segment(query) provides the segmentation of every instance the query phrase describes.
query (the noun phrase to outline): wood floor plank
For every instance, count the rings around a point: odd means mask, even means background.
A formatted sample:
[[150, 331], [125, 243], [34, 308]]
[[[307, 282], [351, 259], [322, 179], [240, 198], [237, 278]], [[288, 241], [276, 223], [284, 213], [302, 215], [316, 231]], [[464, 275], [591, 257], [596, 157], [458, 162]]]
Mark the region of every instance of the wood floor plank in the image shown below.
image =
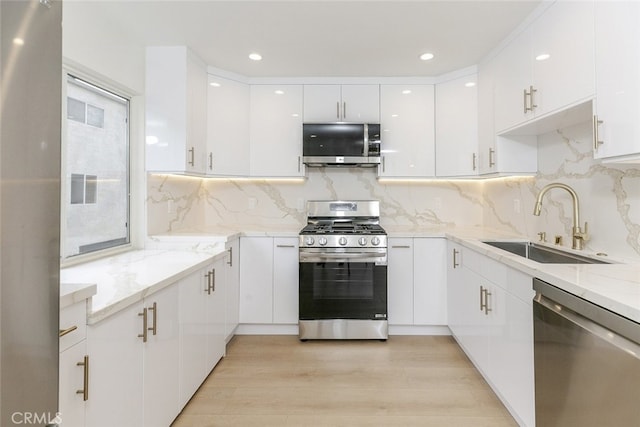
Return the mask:
[[517, 426], [513, 419], [452, 338], [444, 336], [410, 337], [395, 336], [386, 341], [315, 341], [301, 342], [294, 336], [236, 336], [228, 346], [227, 355], [214, 370], [174, 423], [173, 427], [240, 426], [443, 426], [478, 427]]

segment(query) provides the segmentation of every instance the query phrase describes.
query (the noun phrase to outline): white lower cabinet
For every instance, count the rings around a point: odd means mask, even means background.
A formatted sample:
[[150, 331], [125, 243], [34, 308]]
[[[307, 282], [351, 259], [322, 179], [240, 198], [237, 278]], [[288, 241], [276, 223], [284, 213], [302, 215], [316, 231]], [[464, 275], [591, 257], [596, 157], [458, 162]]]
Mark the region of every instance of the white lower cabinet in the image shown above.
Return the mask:
[[85, 406], [89, 397], [88, 380], [89, 359], [86, 341], [86, 299], [61, 310], [60, 317], [59, 391], [59, 403], [58, 408], [61, 415], [59, 425], [72, 427], [85, 425]]
[[223, 356], [225, 351], [225, 319], [226, 263], [227, 257], [219, 259], [199, 272], [184, 279], [179, 282], [180, 330], [180, 358], [179, 403], [181, 408], [189, 401], [213, 368]]
[[520, 425], [534, 427], [535, 421], [534, 373], [533, 348], [532, 278], [497, 261], [454, 243], [448, 244], [448, 311], [450, 328], [457, 341]]
[[227, 256], [225, 261], [226, 269], [225, 298], [226, 301], [225, 310], [225, 341], [229, 341], [233, 336], [239, 324], [240, 273], [240, 265], [239, 261], [240, 247], [240, 240], [237, 238], [226, 243]]
[[[87, 354], [91, 355], [89, 375], [89, 399], [86, 403], [86, 423], [64, 424], [69, 425], [140, 427], [145, 426], [169, 426], [225, 352], [225, 316], [227, 269], [227, 256], [218, 259], [205, 268], [196, 272], [95, 324], [87, 328]], [[78, 380], [68, 376], [74, 382]]]
[[388, 294], [388, 317], [390, 325], [446, 325], [447, 320], [446, 307], [446, 280], [445, 259], [446, 241], [441, 238], [392, 238], [388, 238], [388, 266], [387, 270]]
[[298, 237], [242, 237], [240, 244], [242, 248], [240, 258], [240, 324], [298, 324]]

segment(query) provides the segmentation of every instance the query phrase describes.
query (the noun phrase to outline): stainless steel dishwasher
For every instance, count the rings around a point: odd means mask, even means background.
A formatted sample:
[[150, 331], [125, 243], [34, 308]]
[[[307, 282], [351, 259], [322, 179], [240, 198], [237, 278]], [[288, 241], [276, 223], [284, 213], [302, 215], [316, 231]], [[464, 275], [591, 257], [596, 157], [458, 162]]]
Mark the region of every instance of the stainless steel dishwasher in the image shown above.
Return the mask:
[[535, 404], [536, 427], [588, 427], [593, 426], [640, 427], [640, 324], [618, 315], [538, 279], [534, 279], [533, 287], [536, 292], [533, 305], [534, 321]]

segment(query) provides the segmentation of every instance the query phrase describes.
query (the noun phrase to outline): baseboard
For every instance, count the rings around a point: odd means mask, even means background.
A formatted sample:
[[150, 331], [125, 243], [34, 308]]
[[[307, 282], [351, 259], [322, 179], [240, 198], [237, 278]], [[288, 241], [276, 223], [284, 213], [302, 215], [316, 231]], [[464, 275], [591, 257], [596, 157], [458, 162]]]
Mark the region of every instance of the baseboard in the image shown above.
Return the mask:
[[[298, 335], [298, 324], [239, 324], [235, 332], [236, 335]], [[418, 336], [422, 335], [426, 336], [433, 335], [451, 335], [451, 332], [447, 326], [423, 325], [389, 325], [389, 336], [413, 335]]]

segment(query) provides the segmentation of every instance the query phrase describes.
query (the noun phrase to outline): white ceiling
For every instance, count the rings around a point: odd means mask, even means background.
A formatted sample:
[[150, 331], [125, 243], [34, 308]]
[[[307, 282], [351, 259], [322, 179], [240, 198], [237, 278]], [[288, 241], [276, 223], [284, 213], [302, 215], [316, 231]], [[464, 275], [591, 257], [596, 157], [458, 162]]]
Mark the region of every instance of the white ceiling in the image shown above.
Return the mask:
[[[112, 22], [113, 28], [126, 33], [148, 45], [188, 45], [209, 65], [250, 77], [341, 76], [435, 76], [475, 64], [516, 27], [539, 4], [541, 0], [461, 1], [452, 0], [376, 1], [266, 1], [202, 1], [122, 1], [86, 2], [87, 9]], [[248, 59], [249, 52], [259, 52], [264, 58], [257, 63]], [[435, 59], [424, 62], [417, 57], [424, 52], [433, 52]]]

